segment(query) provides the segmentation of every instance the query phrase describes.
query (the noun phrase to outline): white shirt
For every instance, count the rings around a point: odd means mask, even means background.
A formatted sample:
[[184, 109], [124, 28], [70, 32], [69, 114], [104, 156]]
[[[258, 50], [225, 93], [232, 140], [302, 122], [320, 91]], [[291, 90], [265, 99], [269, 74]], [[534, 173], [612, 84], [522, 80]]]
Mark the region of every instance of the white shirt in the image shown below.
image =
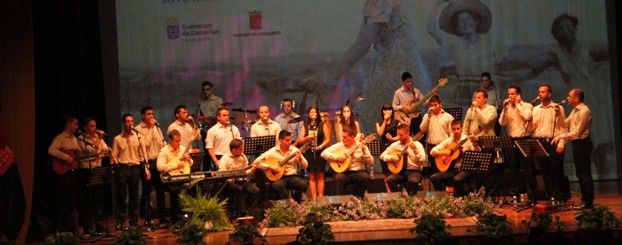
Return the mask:
[[[219, 167], [218, 171], [223, 171], [238, 170], [243, 169], [248, 166], [249, 161], [245, 154], [242, 153], [242, 154], [236, 157], [231, 154], [232, 153], [226, 153], [220, 160]], [[247, 174], [251, 172], [251, 169], [247, 169]]]
[[192, 142], [199, 139], [200, 135], [195, 135], [193, 127], [188, 123], [181, 123], [176, 120], [170, 124], [168, 128], [167, 133], [175, 129], [180, 132], [181, 136], [181, 145], [185, 146], [190, 147], [192, 146]]
[[590, 109], [583, 103], [579, 103], [571, 112], [568, 118], [564, 119], [564, 124], [569, 126], [569, 131], [560, 135], [559, 134], [559, 138], [569, 140], [584, 139], [590, 136], [591, 128], [592, 115]]
[[[392, 101], [392, 106], [395, 111], [401, 111], [404, 105], [412, 106], [412, 103], [423, 99], [423, 95], [417, 88], [412, 88], [412, 90], [408, 90], [403, 86], [394, 92], [393, 103]], [[412, 118], [418, 116], [420, 112], [416, 111], [409, 115]]]
[[[454, 143], [452, 142], [458, 143], [459, 141], [466, 140], [464, 144], [462, 144], [461, 149], [462, 152], [467, 151], [473, 151], [475, 148], [471, 142], [465, 134], [462, 134], [459, 140], [458, 141], [454, 141], [454, 137], [453, 136], [446, 139], [436, 146], [432, 148], [430, 152], [431, 156], [435, 157], [440, 156], [439, 151], [444, 150], [449, 144]], [[461, 164], [461, 161], [457, 161], [455, 165], [455, 168], [460, 168]]]
[[284, 113], [280, 113], [274, 120], [279, 124], [280, 124], [280, 128], [283, 130], [287, 130], [288, 132], [292, 133], [292, 141], [297, 141], [300, 130], [303, 126], [303, 122], [302, 121], [295, 123], [288, 123], [288, 121], [294, 118], [300, 117], [299, 115], [294, 112], [291, 112], [290, 115], [285, 115]]
[[104, 140], [102, 140], [96, 135], [90, 135], [85, 139], [94, 146], [89, 145], [83, 142], [79, 141], [79, 145], [85, 158], [79, 161], [80, 168], [90, 169], [101, 166], [101, 157], [96, 157], [101, 154], [108, 153], [109, 151], [108, 147]]
[[229, 146], [230, 142], [234, 139], [241, 139], [241, 135], [237, 126], [231, 124], [225, 125], [219, 122], [218, 122], [208, 130], [207, 135], [205, 141], [206, 149], [214, 149], [215, 155], [224, 155], [230, 152]]
[[[254, 160], [253, 164], [258, 164], [259, 168], [265, 169], [265, 165], [261, 163], [266, 159], [270, 159], [272, 158], [282, 160], [286, 157], [299, 151], [299, 149], [295, 147], [290, 145], [290, 146], [287, 152], [281, 152], [280, 146], [276, 146], [265, 152], [258, 157]], [[305, 157], [301, 155], [301, 161], [298, 160], [297, 156], [294, 156], [282, 166], [285, 167], [284, 176], [293, 175], [297, 174], [298, 168], [302, 168], [306, 169], [308, 167], [308, 163]]]
[[[373, 157], [370, 152], [367, 146], [362, 147], [358, 147], [352, 155], [352, 161], [347, 171], [354, 171], [365, 170], [367, 165], [368, 166], [373, 164]], [[349, 148], [344, 145], [343, 142], [339, 142], [327, 148], [321, 153], [321, 157], [329, 161], [336, 161], [339, 157], [344, 155], [344, 153], [353, 149], [360, 143], [356, 142], [353, 146]]]
[[480, 133], [475, 136], [495, 136], [494, 127], [496, 120], [497, 116], [496, 107], [486, 104], [482, 107], [470, 107], [467, 111], [464, 121], [464, 134], [468, 135], [475, 131], [478, 127], [482, 128]]
[[135, 127], [142, 135], [143, 142], [145, 145], [148, 159], [153, 160], [157, 159], [160, 150], [164, 145], [164, 138], [163, 134], [158, 126], [154, 125], [153, 127], [148, 127], [143, 121]]
[[507, 125], [507, 129], [509, 137], [523, 137], [529, 135], [527, 129], [528, 123], [532, 116], [532, 105], [523, 101], [519, 102], [521, 103], [516, 103], [514, 107], [510, 105], [506, 106], [501, 113], [499, 117], [499, 123], [504, 126]]
[[[388, 146], [386, 150], [380, 155], [380, 159], [386, 162], [394, 161], [398, 156], [394, 156], [395, 152], [401, 153], [405, 147], [408, 147], [407, 152], [407, 164], [406, 169], [413, 170], [422, 170], [423, 165], [427, 162], [427, 155], [424, 149], [422, 144], [418, 141], [413, 141], [410, 138], [410, 142], [405, 145], [400, 142], [399, 140], [395, 142]], [[410, 147], [410, 143], [412, 143], [416, 147], [416, 152]]]
[[137, 135], [133, 132], [129, 135], [122, 133], [116, 136], [113, 141], [111, 152], [113, 159], [115, 159], [117, 163], [121, 163], [131, 165], [137, 165], [143, 160], [142, 153], [140, 149], [140, 144]]
[[[533, 132], [533, 137], [538, 138], [544, 138], [553, 139], [554, 137], [566, 132], [564, 125], [565, 111], [563, 107], [560, 107], [561, 111], [561, 115], [556, 117], [555, 108], [559, 104], [552, 102], [546, 106], [540, 104], [534, 107], [532, 111], [532, 123], [531, 127]], [[563, 139], [559, 141], [557, 147], [563, 147], [565, 143]]]
[[64, 131], [58, 135], [53, 139], [52, 143], [48, 149], [48, 153], [52, 156], [64, 160], [68, 160], [69, 157], [77, 157], [75, 156], [71, 156], [61, 151], [62, 150], [69, 150], [73, 151], [75, 150], [79, 150], [78, 140], [76, 139], [74, 135]]
[[451, 135], [451, 123], [454, 119], [454, 117], [448, 113], [441, 109], [441, 112], [438, 114], [427, 113], [423, 118], [420, 126], [420, 130], [427, 133], [427, 138], [426, 142], [434, 145], [438, 144]]
[[[160, 149], [157, 159], [156, 165], [158, 170], [162, 172], [169, 172], [171, 168], [172, 170], [178, 166], [172, 166], [171, 163], [178, 163], [175, 161], [171, 161], [174, 159], [179, 159], [183, 158], [184, 152], [186, 148], [181, 144], [178, 149], [174, 150], [171, 145], [167, 145]], [[190, 165], [193, 165], [193, 160], [194, 159], [190, 158]]]
[[267, 125], [260, 120], [251, 126], [250, 136], [253, 137], [274, 135], [275, 137], [275, 146], [278, 141], [278, 135], [281, 130], [281, 128], [280, 124], [275, 121], [268, 119], [268, 123]]

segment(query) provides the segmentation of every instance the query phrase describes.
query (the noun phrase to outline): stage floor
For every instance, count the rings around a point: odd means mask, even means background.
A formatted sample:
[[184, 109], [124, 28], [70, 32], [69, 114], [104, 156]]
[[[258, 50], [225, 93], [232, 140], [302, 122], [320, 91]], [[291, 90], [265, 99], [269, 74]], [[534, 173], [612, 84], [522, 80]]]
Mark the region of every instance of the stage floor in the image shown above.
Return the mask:
[[[596, 194], [595, 203], [608, 207], [618, 218], [622, 218], [622, 181], [601, 181], [595, 182]], [[501, 207], [498, 212], [506, 215], [511, 223], [515, 235], [524, 237], [527, 231], [525, 226], [522, 224], [522, 220], [529, 219], [531, 213], [531, 209], [515, 212], [513, 207]], [[144, 232], [147, 237], [148, 244], [177, 244], [175, 235], [168, 230], [161, 229], [150, 232]], [[376, 233], [367, 235], [363, 234], [357, 234], [354, 240], [346, 239], [352, 241], [368, 241], [364, 243], [375, 243], [374, 240], [378, 243], [387, 244], [381, 240], [394, 240], [399, 237], [392, 237], [391, 232], [384, 232], [380, 236]], [[228, 240], [229, 231], [211, 232], [206, 236], [205, 241], [209, 244], [225, 244]], [[552, 215], [560, 215], [560, 221], [567, 225], [567, 230], [575, 230], [576, 223], [574, 218], [576, 211], [572, 210], [570, 211], [557, 212]], [[572, 197], [571, 201], [577, 204], [580, 203], [580, 196], [578, 182], [571, 183]], [[93, 242], [84, 239], [81, 243], [92, 244], [111, 244], [114, 238], [107, 238]], [[112, 234], [117, 237], [121, 232], [116, 232]], [[114, 227], [110, 226], [108, 230], [114, 230]], [[269, 240], [270, 245], [275, 243]], [[107, 222], [111, 225], [115, 222]]]

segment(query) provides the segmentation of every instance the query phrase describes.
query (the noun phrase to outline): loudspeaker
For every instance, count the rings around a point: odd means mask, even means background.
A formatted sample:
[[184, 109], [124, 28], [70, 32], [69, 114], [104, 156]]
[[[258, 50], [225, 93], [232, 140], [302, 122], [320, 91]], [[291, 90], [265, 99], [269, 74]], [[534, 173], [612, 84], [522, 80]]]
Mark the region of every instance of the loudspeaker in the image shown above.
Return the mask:
[[352, 195], [334, 195], [330, 196], [321, 196], [317, 198], [317, 202], [321, 204], [338, 205], [344, 204], [353, 199], [355, 197]]

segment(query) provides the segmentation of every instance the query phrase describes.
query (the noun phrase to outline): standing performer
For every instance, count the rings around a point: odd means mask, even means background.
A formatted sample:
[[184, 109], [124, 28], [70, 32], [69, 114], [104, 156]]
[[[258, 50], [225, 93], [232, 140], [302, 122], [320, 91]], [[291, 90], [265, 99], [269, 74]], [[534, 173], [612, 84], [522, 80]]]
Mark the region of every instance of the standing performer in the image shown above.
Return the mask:
[[[302, 200], [302, 193], [306, 192], [308, 185], [307, 180], [298, 174], [300, 169], [306, 169], [308, 166], [308, 162], [302, 155], [299, 149], [292, 145], [292, 136], [290, 132], [286, 130], [282, 130], [279, 133], [279, 141], [278, 145], [265, 152], [255, 159], [253, 165], [266, 172], [270, 171], [275, 172], [283, 172], [282, 177], [272, 183], [272, 186], [275, 190], [281, 199], [285, 199], [289, 197], [289, 190], [291, 190], [293, 199], [299, 202]], [[282, 165], [278, 163], [287, 157], [292, 157]]]
[[394, 94], [392, 105], [394, 110], [406, 114], [406, 119], [399, 122], [405, 124], [410, 125], [411, 130], [411, 134], [415, 134], [419, 131], [419, 127], [421, 123], [420, 111], [410, 112], [411, 106], [418, 101], [423, 99], [423, 94], [417, 89], [412, 86], [413, 83], [412, 76], [409, 72], [404, 72], [401, 79], [403, 84], [403, 86], [396, 90]]
[[428, 158], [429, 166], [434, 166], [434, 158], [429, 155], [430, 150], [444, 140], [451, 136], [451, 124], [454, 119], [454, 117], [445, 111], [444, 112], [442, 102], [436, 94], [429, 99], [428, 104], [429, 109], [427, 114], [425, 114], [422, 120], [420, 127], [421, 132], [427, 133], [426, 146], [426, 151], [428, 154]]
[[[113, 141], [111, 159], [113, 164], [117, 164], [118, 168], [113, 177], [112, 191], [113, 195], [114, 211], [116, 218], [116, 230], [126, 229], [128, 227], [124, 227], [125, 219], [124, 214], [128, 216], [130, 228], [137, 228], [138, 224], [138, 190], [141, 171], [141, 162], [145, 159], [144, 154], [144, 149], [141, 149], [141, 140], [136, 129], [133, 128], [134, 124], [134, 120], [132, 115], [127, 113], [122, 116], [123, 128], [122, 133], [116, 136]], [[150, 179], [151, 175], [149, 170], [145, 169], [146, 178]], [[129, 202], [126, 206], [126, 198]]]
[[55, 137], [48, 149], [48, 153], [53, 157], [53, 165], [54, 169], [57, 174], [56, 193], [56, 203], [58, 231], [65, 232], [74, 232], [75, 228], [75, 216], [73, 210], [75, 208], [77, 189], [77, 179], [75, 170], [78, 166], [77, 158], [82, 154], [78, 144], [78, 140], [74, 135], [79, 127], [77, 118], [73, 117], [68, 117], [65, 122], [64, 130], [59, 135]]
[[92, 236], [102, 236], [106, 231], [104, 224], [103, 203], [104, 189], [104, 185], [97, 185], [89, 186], [89, 183], [92, 178], [93, 173], [93, 169], [101, 167], [103, 154], [107, 154], [111, 152], [103, 139], [104, 135], [103, 131], [97, 129], [97, 125], [95, 120], [91, 118], [84, 119], [85, 124], [84, 129], [86, 133], [84, 142], [79, 142], [79, 145], [84, 155], [89, 156], [79, 161], [81, 166], [78, 170], [78, 177], [80, 180], [79, 197], [78, 201], [80, 213], [80, 219], [83, 226], [83, 232]]
[[[161, 180], [160, 173], [157, 167], [157, 159], [159, 151], [166, 143], [163, 134], [155, 117], [155, 111], [153, 107], [147, 105], [141, 108], [141, 122], [136, 127], [136, 128], [142, 137], [145, 146], [148, 164], [148, 168], [151, 173], [151, 179], [141, 178], [142, 191], [140, 207], [141, 215], [145, 220], [145, 225], [152, 229], [155, 225], [153, 221], [152, 209], [150, 201], [152, 187], [155, 187], [156, 193], [157, 215], [159, 221], [159, 225], [163, 225], [166, 223], [165, 214], [164, 186]], [[143, 172], [140, 176], [145, 176]]]
[[200, 133], [196, 126], [192, 117], [188, 113], [187, 106], [183, 105], [176, 106], [174, 111], [176, 120], [169, 125], [167, 132], [171, 131], [171, 130], [175, 129], [181, 133], [182, 140], [181, 144], [187, 148], [192, 147], [193, 142], [200, 139]]
[[263, 105], [258, 108], [258, 112], [260, 120], [251, 126], [251, 130], [250, 135], [251, 137], [266, 136], [275, 135], [275, 142], [278, 142], [278, 134], [281, 130], [281, 127], [279, 123], [270, 119], [270, 110], [267, 105]]
[[[187, 152], [185, 146], [181, 145], [181, 133], [174, 129], [168, 132], [169, 144], [165, 146], [159, 151], [157, 159], [157, 167], [160, 172], [170, 175], [177, 175], [181, 172], [177, 171], [184, 168], [187, 165], [193, 165], [193, 160]], [[166, 186], [169, 192], [169, 199], [171, 208], [170, 217], [171, 223], [176, 224], [180, 218], [181, 210], [179, 200], [179, 194], [182, 187], [178, 184], [174, 184], [170, 183]]]
[[[398, 140], [397, 133], [398, 121], [394, 119], [394, 113], [393, 109], [391, 105], [383, 105], [381, 112], [381, 116], [380, 120], [376, 124], [376, 132], [380, 139], [382, 149], [386, 149], [390, 144]], [[390, 194], [391, 189], [387, 181], [387, 178], [391, 173], [388, 168], [387, 163], [381, 160], [381, 165], [386, 191]]]
[[477, 89], [471, 107], [467, 110], [464, 121], [464, 130], [466, 135], [471, 135], [474, 130], [481, 127], [481, 132], [474, 136], [495, 136], [494, 127], [497, 116], [496, 108], [488, 104], [487, 101], [488, 96], [486, 91], [482, 89]]
[[330, 133], [329, 126], [321, 121], [319, 113], [320, 112], [317, 106], [311, 106], [307, 112], [307, 117], [303, 124], [304, 125], [300, 134], [304, 137], [299, 142], [300, 144], [311, 143], [311, 150], [304, 153], [303, 156], [309, 161], [309, 165], [307, 169], [308, 176], [309, 176], [311, 199], [315, 201], [318, 196], [324, 196], [324, 174], [326, 170], [326, 163], [325, 159], [321, 158], [321, 154], [326, 147], [330, 144]]
[[[507, 89], [508, 98], [503, 101], [503, 108], [498, 120], [501, 125], [507, 127], [507, 133], [513, 141], [529, 138], [528, 125], [532, 118], [532, 105], [522, 100], [520, 87], [512, 85]], [[535, 199], [536, 178], [534, 172], [533, 162], [530, 157], [526, 158], [522, 155], [519, 149], [515, 148], [506, 155], [508, 166], [510, 173], [510, 178], [513, 179], [512, 184], [512, 193], [514, 194], [527, 192], [529, 197]]]
[[[581, 89], [575, 88], [569, 91], [567, 99], [568, 103], [574, 108], [567, 118], [563, 118], [564, 122], [564, 126], [568, 126], [568, 132], [559, 135], [554, 138], [552, 143], [555, 144], [563, 139], [572, 143], [573, 151], [573, 158], [575, 166], [576, 175], [580, 186], [582, 197], [581, 195], [582, 204], [577, 208], [592, 208], [594, 199], [594, 188], [591, 170], [591, 156], [593, 148], [593, 143], [590, 137], [591, 132], [592, 114], [589, 107], [584, 104], [585, 95]], [[557, 114], [561, 114], [561, 109], [556, 107]]]
[[219, 166], [219, 159], [225, 154], [229, 152], [229, 145], [232, 139], [241, 139], [240, 131], [236, 126], [230, 123], [229, 114], [229, 110], [223, 107], [219, 107], [217, 111], [217, 118], [218, 122], [213, 127], [208, 130], [206, 140], [206, 148], [213, 163], [212, 169], [217, 170]]
[[210, 118], [215, 118], [217, 110], [223, 103], [223, 99], [213, 93], [213, 84], [207, 80], [201, 83], [202, 90], [200, 98], [198, 102], [199, 108], [199, 116], [206, 116]]
[[[401, 160], [403, 170], [398, 173], [391, 174], [387, 179], [392, 192], [400, 191], [400, 186], [406, 189], [410, 195], [414, 195], [419, 189], [419, 185], [422, 179], [422, 170], [423, 166], [427, 160], [427, 157], [423, 147], [419, 141], [414, 141], [410, 136], [410, 127], [405, 124], [399, 124], [397, 131], [397, 136], [399, 140], [391, 144], [380, 156], [382, 160], [391, 164], [399, 164]], [[407, 184], [403, 185], [404, 181]]]
[[[545, 149], [549, 156], [536, 158], [543, 175], [547, 197], [556, 199], [563, 202], [570, 198], [570, 194], [569, 183], [564, 173], [563, 162], [564, 164], [565, 140], [561, 139], [555, 144], [551, 143], [554, 137], [566, 132], [564, 125], [563, 118], [565, 118], [565, 110], [561, 105], [552, 101], [552, 90], [550, 84], [541, 84], [538, 89], [538, 97], [541, 103], [533, 108], [532, 113], [532, 123], [533, 137], [539, 141]], [[559, 107], [559, 112], [555, 112], [557, 107]]]
[[[360, 143], [357, 148], [356, 134], [355, 128], [347, 127], [342, 128], [343, 140], [334, 144], [323, 151], [321, 156], [328, 161], [344, 163], [348, 162], [350, 163], [347, 169], [342, 173], [337, 173], [335, 176], [335, 187], [337, 195], [343, 195], [347, 184], [354, 186], [354, 193], [350, 193], [362, 198], [367, 190], [368, 186], [371, 181], [370, 174], [366, 171], [366, 167], [373, 164], [373, 158], [366, 144]], [[356, 149], [351, 155], [347, 155], [347, 152]]]
[[292, 134], [292, 143], [297, 142], [299, 133], [302, 126], [302, 122], [301, 121], [293, 123], [288, 122], [301, 116], [293, 111], [295, 108], [295, 103], [291, 98], [286, 98], [281, 101], [280, 107], [282, 111], [279, 115], [276, 116], [274, 120], [279, 123], [282, 130], [286, 130]]

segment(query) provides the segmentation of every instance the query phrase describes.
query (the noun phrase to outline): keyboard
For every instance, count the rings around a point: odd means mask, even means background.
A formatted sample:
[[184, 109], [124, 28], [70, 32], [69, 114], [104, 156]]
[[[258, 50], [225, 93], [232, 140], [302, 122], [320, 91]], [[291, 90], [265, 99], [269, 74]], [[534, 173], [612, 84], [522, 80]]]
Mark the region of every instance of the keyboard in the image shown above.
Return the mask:
[[162, 176], [161, 178], [163, 183], [189, 182], [195, 180], [201, 180], [212, 181], [228, 179], [237, 178], [241, 178], [246, 177], [246, 173], [243, 169], [241, 170], [219, 171], [212, 171], [196, 172], [188, 174], [175, 175], [171, 176]]

